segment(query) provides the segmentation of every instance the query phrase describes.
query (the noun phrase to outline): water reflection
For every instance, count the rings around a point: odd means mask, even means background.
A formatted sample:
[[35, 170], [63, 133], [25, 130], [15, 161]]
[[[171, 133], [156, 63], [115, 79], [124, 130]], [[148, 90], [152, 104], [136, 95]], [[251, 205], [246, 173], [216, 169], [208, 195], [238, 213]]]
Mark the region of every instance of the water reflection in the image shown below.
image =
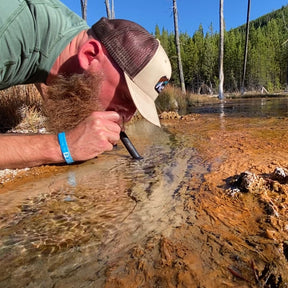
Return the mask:
[[220, 128], [221, 130], [225, 130], [225, 112], [224, 107], [225, 109], [225, 104], [224, 100], [221, 100], [220, 105], [220, 112], [219, 116], [220, 120]]

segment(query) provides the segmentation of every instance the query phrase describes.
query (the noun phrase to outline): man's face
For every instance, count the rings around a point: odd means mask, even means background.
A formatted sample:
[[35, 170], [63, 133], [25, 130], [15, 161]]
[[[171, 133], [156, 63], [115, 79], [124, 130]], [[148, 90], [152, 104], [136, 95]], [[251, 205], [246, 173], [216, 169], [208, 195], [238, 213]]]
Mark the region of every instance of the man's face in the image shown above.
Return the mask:
[[[102, 103], [102, 107], [105, 107], [105, 110], [110, 111], [115, 111], [120, 114], [123, 120], [123, 122], [128, 122], [136, 112], [136, 107], [132, 99], [125, 80], [124, 75], [121, 77], [120, 82], [115, 91], [114, 90], [114, 96], [110, 99], [106, 96], [109, 95], [113, 95], [113, 94], [107, 94], [102, 90], [100, 93], [99, 97], [99, 101]], [[103, 101], [101, 101], [101, 97], [103, 94]], [[103, 91], [102, 95], [101, 93]]]
[[109, 73], [91, 73], [87, 72], [82, 74], [76, 74], [66, 77], [61, 76], [54, 80], [52, 84], [48, 87], [47, 94], [47, 98], [43, 104], [43, 109], [48, 119], [47, 123], [49, 131], [58, 132], [74, 128], [78, 124], [87, 117], [94, 111], [115, 111], [120, 114], [124, 122], [130, 121], [136, 110], [136, 108], [129, 93], [123, 73], [116, 70]]
[[106, 58], [110, 60], [104, 62], [103, 69], [105, 69], [101, 73], [101, 77], [102, 81], [98, 97], [101, 104], [103, 110], [111, 111], [115, 111], [121, 115], [124, 122], [129, 121], [136, 111], [136, 108], [134, 104], [127, 86], [126, 81], [124, 75], [122, 71], [111, 59]]

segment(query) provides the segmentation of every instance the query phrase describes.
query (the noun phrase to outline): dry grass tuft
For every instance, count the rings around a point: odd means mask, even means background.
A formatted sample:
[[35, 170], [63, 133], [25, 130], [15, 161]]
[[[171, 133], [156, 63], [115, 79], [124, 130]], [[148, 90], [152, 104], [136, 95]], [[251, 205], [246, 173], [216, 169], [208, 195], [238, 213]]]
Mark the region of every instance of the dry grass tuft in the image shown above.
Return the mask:
[[194, 106], [201, 105], [207, 103], [219, 102], [218, 98], [214, 96], [208, 95], [198, 94], [194, 94], [187, 92], [185, 96], [180, 89], [170, 85], [168, 85], [159, 96], [156, 101], [156, 105], [159, 113], [161, 113], [165, 111], [169, 111], [180, 112], [185, 114], [189, 111], [189, 107]]
[[40, 126], [44, 127], [43, 126], [44, 122], [44, 118], [41, 109], [42, 98], [38, 91], [34, 85], [20, 85], [4, 90], [0, 91], [0, 132], [4, 133], [8, 131], [14, 131], [20, 129], [24, 129], [30, 132], [37, 132]]

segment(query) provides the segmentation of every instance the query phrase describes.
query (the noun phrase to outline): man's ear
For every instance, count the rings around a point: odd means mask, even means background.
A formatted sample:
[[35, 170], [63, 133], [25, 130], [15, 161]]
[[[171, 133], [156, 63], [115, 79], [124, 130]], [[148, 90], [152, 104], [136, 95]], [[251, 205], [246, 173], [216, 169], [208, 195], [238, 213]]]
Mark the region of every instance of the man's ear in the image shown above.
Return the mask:
[[93, 61], [99, 61], [99, 57], [102, 52], [103, 54], [101, 43], [98, 41], [94, 39], [89, 39], [88, 41], [83, 44], [79, 51], [78, 56], [79, 63], [81, 68], [86, 71], [86, 69], [87, 71], [92, 63], [94, 64]]

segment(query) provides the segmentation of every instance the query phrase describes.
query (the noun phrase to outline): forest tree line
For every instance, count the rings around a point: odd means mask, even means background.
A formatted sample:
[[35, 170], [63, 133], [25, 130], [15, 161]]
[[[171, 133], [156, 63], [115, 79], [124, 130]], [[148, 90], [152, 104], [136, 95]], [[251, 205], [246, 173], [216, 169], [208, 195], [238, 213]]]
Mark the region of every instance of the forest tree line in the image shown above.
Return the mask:
[[[255, 20], [250, 22], [250, 26], [246, 75], [244, 83], [244, 87], [246, 91], [258, 91], [263, 88], [270, 92], [274, 92], [286, 90], [287, 86], [288, 68], [288, 5], [278, 10], [265, 15]], [[206, 34], [201, 24], [192, 37], [185, 33], [180, 33], [181, 55], [186, 89], [194, 93], [199, 93], [205, 88], [217, 93], [219, 81], [219, 33], [215, 33], [212, 24]], [[241, 88], [243, 70], [246, 24], [235, 29], [225, 31], [224, 44], [224, 88], [225, 92], [239, 92]], [[161, 32], [158, 25], [155, 29], [155, 36], [160, 40], [170, 59], [173, 71], [171, 83], [180, 87], [177, 65], [177, 56], [175, 44], [175, 37], [174, 33], [169, 33], [163, 28]]]

